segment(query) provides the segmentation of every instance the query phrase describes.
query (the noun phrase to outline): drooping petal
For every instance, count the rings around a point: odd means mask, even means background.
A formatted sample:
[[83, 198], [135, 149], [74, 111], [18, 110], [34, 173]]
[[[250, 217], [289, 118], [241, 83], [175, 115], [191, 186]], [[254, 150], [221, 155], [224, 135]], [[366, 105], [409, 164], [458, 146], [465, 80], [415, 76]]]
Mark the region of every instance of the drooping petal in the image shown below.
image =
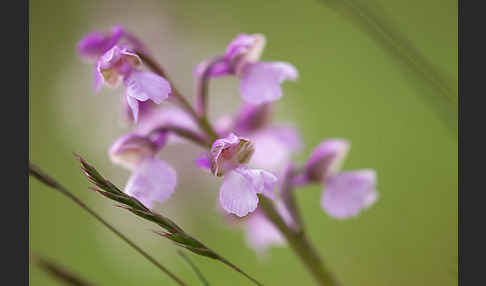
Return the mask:
[[167, 200], [174, 191], [177, 181], [176, 173], [172, 167], [166, 163], [156, 158], [147, 158], [135, 169], [128, 181], [125, 190], [126, 193], [136, 198], [149, 208], [152, 208], [155, 202], [161, 203]]
[[350, 148], [350, 144], [347, 140], [341, 139], [329, 139], [324, 141], [318, 146], [314, 150], [305, 166], [305, 175], [309, 181], [320, 182], [325, 179], [325, 178], [334, 174], [339, 170]]
[[262, 178], [263, 180], [263, 187], [261, 191], [262, 194], [271, 199], [275, 199], [275, 195], [274, 190], [278, 180], [276, 176], [269, 172], [264, 170], [258, 169], [253, 171], [257, 171]]
[[103, 77], [101, 73], [102, 72], [99, 72], [97, 67], [95, 64], [94, 69], [93, 88], [96, 94], [97, 93], [100, 91], [100, 90], [102, 86], [103, 82]]
[[272, 173], [259, 169], [251, 169], [245, 166], [239, 166], [226, 174], [223, 180], [220, 191], [220, 201], [221, 205], [227, 212], [232, 213], [240, 217], [245, 216], [256, 209], [258, 202], [257, 194], [262, 194], [271, 199], [274, 199], [274, 190], [278, 179]]
[[135, 119], [133, 110], [129, 103], [129, 99], [137, 100], [133, 98], [126, 95], [122, 97], [122, 112], [124, 116], [124, 120], [125, 119], [130, 123], [136, 123], [142, 121], [144, 121], [145, 118], [149, 117], [150, 114], [155, 111], [158, 105], [154, 103], [155, 102], [149, 100], [145, 101], [138, 101], [137, 99], [138, 105], [138, 117], [136, 121]]
[[247, 64], [244, 68], [240, 80], [240, 90], [242, 97], [246, 102], [254, 104], [260, 104], [277, 100], [282, 96], [282, 91], [280, 84], [285, 80], [294, 80], [298, 77], [298, 73], [294, 66], [290, 64], [282, 62], [260, 62], [253, 64]]
[[127, 95], [126, 97], [126, 101], [132, 113], [133, 121], [136, 122], [138, 121], [139, 105], [139, 101], [133, 97]]
[[262, 212], [258, 210], [248, 216], [246, 223], [246, 235], [247, 243], [256, 251], [260, 253], [266, 251], [269, 247], [276, 246], [285, 245], [285, 240], [277, 228], [266, 218]]
[[131, 72], [129, 76], [125, 80], [125, 85], [127, 89], [127, 95], [131, 97], [135, 98], [141, 101], [145, 101], [149, 99], [158, 104], [159, 104], [169, 96], [171, 89], [169, 82], [165, 79], [151, 72], [135, 70]]
[[129, 133], [122, 136], [115, 141], [109, 150], [109, 155], [112, 161], [113, 162], [129, 169], [134, 169], [145, 159], [154, 156], [157, 151], [157, 147], [152, 141], [147, 138], [133, 133]]
[[254, 181], [243, 173], [236, 169], [226, 174], [220, 189], [220, 203], [223, 209], [240, 217], [246, 216], [248, 213], [253, 212], [256, 208], [258, 203], [258, 199]]
[[321, 199], [321, 205], [325, 212], [331, 216], [339, 219], [343, 219], [348, 217], [355, 216], [362, 210], [367, 208], [373, 204], [378, 198], [378, 194], [376, 190], [376, 174], [374, 170], [361, 170], [357, 171], [345, 172], [328, 178], [326, 186]]

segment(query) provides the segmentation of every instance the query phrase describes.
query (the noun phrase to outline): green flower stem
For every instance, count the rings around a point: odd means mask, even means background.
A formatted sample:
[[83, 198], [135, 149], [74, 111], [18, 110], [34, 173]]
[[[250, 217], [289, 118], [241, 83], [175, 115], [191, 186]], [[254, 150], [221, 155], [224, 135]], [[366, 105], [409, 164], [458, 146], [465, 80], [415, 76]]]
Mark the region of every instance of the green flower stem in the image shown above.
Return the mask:
[[137, 245], [120, 232], [113, 226], [107, 222], [94, 211], [86, 205], [78, 198], [55, 180], [48, 175], [44, 172], [38, 167], [29, 162], [29, 174], [33, 176], [40, 181], [58, 191], [70, 199], [100, 222], [111, 231], [120, 238], [128, 244], [148, 260], [160, 270], [167, 275], [179, 285], [183, 286], [187, 285], [183, 281], [158, 262], [151, 256]]
[[329, 286], [335, 286], [339, 285], [335, 279], [327, 269], [317, 253], [306, 236], [303, 230], [295, 231], [288, 227], [275, 208], [271, 200], [259, 194], [259, 205], [269, 220], [272, 221], [286, 239], [292, 250], [296, 253], [315, 279], [318, 285]]
[[197, 267], [189, 258], [190, 257], [186, 256], [182, 250], [178, 250], [177, 252], [187, 263], [195, 273], [196, 274], [198, 278], [204, 286], [210, 286], [209, 283], [202, 273]]

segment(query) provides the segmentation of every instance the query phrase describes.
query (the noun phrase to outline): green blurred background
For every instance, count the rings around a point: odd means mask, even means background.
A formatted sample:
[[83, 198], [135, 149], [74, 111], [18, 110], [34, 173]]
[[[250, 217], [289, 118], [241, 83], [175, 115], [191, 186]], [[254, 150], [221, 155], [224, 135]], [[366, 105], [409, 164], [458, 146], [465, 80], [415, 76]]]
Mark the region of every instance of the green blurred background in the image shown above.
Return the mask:
[[[106, 218], [191, 285], [198, 285], [197, 279], [169, 242], [154, 235], [149, 231], [153, 227], [87, 190], [88, 182], [82, 175], [71, 152], [79, 152], [119, 186], [124, 186], [128, 172], [110, 163], [106, 152], [113, 140], [128, 130], [121, 122], [119, 98], [120, 91], [103, 90], [100, 96], [92, 95], [92, 67], [82, 62], [75, 53], [76, 42], [89, 31], [95, 29], [108, 30], [113, 24], [121, 24], [139, 35], [169, 72], [184, 94], [193, 95], [192, 69], [201, 60], [224, 51], [226, 44], [238, 33], [263, 33], [268, 37], [263, 59], [289, 61], [299, 69], [300, 77], [297, 82], [284, 85], [285, 96], [278, 104], [277, 119], [296, 122], [306, 144], [297, 159], [301, 163], [323, 138], [342, 137], [351, 139], [352, 147], [344, 169], [375, 168], [378, 175], [379, 202], [357, 218], [341, 221], [327, 217], [319, 206], [320, 190], [316, 186], [303, 189], [297, 195], [312, 240], [330, 268], [345, 285], [457, 285], [457, 138], [437, 115], [436, 106], [425, 99], [434, 90], [428, 90], [375, 41], [347, 18], [317, 0], [293, 1], [88, 1], [30, 0], [29, 159], [41, 166]], [[29, 244], [31, 250], [63, 264], [94, 283], [105, 285], [170, 285], [174, 284], [134, 251], [71, 202], [31, 178], [29, 192]], [[273, 248], [266, 257], [258, 257], [245, 243], [244, 231], [227, 225], [215, 208], [219, 183], [190, 165], [198, 150], [187, 150], [182, 146], [171, 146], [160, 154], [179, 171], [179, 184], [174, 197], [157, 209], [173, 218], [188, 231], [268, 285], [312, 285], [313, 280], [288, 248]], [[400, 1], [370, 0], [361, 2], [410, 40], [425, 57], [452, 80], [448, 83], [457, 91], [457, 1]], [[235, 109], [240, 102], [235, 79], [216, 80], [212, 85], [212, 119]], [[249, 285], [247, 280], [219, 263], [190, 255], [213, 285]], [[29, 268], [31, 285], [59, 285], [35, 266]]]

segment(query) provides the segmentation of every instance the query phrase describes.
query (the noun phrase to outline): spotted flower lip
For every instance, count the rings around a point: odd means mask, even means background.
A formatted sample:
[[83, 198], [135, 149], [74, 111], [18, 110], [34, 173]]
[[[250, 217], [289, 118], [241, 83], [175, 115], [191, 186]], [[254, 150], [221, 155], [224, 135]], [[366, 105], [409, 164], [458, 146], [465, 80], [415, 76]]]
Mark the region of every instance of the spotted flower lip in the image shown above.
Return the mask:
[[221, 176], [238, 166], [238, 165], [247, 163], [251, 157], [254, 151], [253, 144], [247, 139], [236, 136], [234, 133], [230, 133], [227, 137], [216, 140], [212, 145], [209, 155], [211, 171], [215, 176]]

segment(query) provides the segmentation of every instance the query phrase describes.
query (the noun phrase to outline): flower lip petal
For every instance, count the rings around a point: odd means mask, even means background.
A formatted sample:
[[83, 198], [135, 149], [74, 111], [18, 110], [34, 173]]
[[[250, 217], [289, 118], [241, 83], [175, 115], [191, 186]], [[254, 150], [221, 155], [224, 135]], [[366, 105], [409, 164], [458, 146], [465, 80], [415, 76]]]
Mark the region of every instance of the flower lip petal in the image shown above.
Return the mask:
[[145, 71], [140, 71], [136, 70], [136, 71], [131, 72], [129, 76], [125, 78], [125, 83], [127, 90], [127, 95], [141, 101], [145, 101], [149, 99], [156, 103], [156, 104], [160, 104], [163, 100], [167, 99], [171, 91], [171, 86], [167, 80], [151, 72]]
[[259, 200], [255, 188], [255, 182], [249, 177], [245, 175], [245, 170], [240, 170], [239, 168], [231, 171], [225, 175], [220, 190], [220, 195], [219, 197], [222, 208], [229, 212], [241, 217], [245, 216], [256, 209]]
[[176, 173], [172, 167], [163, 161], [156, 158], [147, 158], [135, 169], [127, 183], [125, 190], [126, 193], [136, 198], [149, 208], [153, 208], [154, 203], [157, 202], [161, 203], [167, 200], [171, 196], [175, 189], [177, 182], [177, 177]]
[[240, 80], [240, 92], [242, 97], [247, 103], [256, 104], [261, 104], [278, 100], [282, 95], [282, 91], [280, 84], [286, 79], [295, 80], [298, 75], [297, 70], [291, 64], [280, 62], [259, 62], [252, 64], [248, 64], [243, 68]]
[[358, 215], [359, 212], [369, 207], [378, 200], [378, 194], [376, 190], [376, 174], [374, 170], [368, 169], [363, 170], [346, 172], [330, 177], [327, 181], [326, 189], [323, 194], [321, 200], [321, 205], [325, 212], [331, 216], [338, 219], [342, 219]]

